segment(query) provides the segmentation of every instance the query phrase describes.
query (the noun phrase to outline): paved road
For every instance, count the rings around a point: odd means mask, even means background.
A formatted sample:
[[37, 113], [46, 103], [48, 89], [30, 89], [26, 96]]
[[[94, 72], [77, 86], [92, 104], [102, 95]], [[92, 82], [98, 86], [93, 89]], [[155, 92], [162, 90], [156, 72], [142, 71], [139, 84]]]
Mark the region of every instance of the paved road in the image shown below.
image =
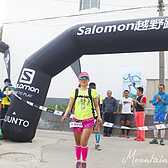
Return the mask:
[[[18, 143], [9, 141], [5, 142], [1, 141], [2, 143], [0, 146], [0, 168], [63, 168], [74, 168], [75, 166], [74, 140], [72, 132], [55, 131], [43, 130], [37, 130], [36, 136], [32, 143]], [[168, 140], [164, 141], [166, 142], [166, 146], [157, 145], [153, 145], [149, 144], [150, 139], [146, 139], [144, 142], [140, 142], [134, 141], [132, 136], [130, 139], [115, 137], [105, 137], [101, 136], [101, 143], [102, 151], [96, 151], [94, 148], [95, 139], [94, 138], [94, 134], [92, 134], [89, 143], [89, 154], [87, 162], [89, 168], [126, 168], [124, 167], [133, 168], [157, 168], [159, 167], [164, 168], [168, 168]]]

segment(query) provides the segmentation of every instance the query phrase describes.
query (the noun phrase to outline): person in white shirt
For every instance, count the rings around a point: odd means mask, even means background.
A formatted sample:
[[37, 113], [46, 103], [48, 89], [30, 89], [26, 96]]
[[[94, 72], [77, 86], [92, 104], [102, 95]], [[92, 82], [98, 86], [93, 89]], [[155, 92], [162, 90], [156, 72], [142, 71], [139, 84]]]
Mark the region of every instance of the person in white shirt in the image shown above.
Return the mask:
[[[119, 105], [119, 116], [121, 113], [121, 125], [124, 126], [125, 126], [125, 120], [126, 122], [126, 126], [129, 127], [130, 127], [130, 123], [132, 114], [131, 112], [131, 108], [132, 106], [134, 112], [134, 108], [132, 98], [129, 97], [129, 92], [130, 91], [126, 90], [124, 92], [124, 97], [120, 100]], [[125, 135], [125, 129], [121, 129], [122, 131], [122, 135], [119, 137], [124, 137], [129, 138], [129, 130], [131, 129], [127, 129], [127, 133]]]

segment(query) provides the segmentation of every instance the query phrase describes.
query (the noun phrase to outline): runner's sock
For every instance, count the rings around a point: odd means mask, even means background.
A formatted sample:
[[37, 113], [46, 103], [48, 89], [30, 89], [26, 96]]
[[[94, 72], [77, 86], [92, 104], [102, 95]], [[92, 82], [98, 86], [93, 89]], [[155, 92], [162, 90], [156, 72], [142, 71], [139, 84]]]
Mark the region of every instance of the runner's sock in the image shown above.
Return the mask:
[[164, 138], [165, 134], [165, 129], [159, 131], [161, 131], [161, 138], [165, 139]]
[[96, 143], [98, 143], [99, 145], [100, 139], [100, 132], [96, 132], [95, 135]]
[[[128, 136], [130, 129], [127, 129], [127, 136]], [[128, 125], [126, 126], [130, 128], [130, 125]]]
[[86, 161], [86, 160], [88, 152], [88, 146], [84, 147], [82, 147], [82, 158], [85, 163]]
[[158, 136], [158, 130], [154, 130], [154, 138], [157, 138]]
[[81, 157], [81, 148], [83, 147], [75, 145], [76, 157], [77, 161], [80, 161]]

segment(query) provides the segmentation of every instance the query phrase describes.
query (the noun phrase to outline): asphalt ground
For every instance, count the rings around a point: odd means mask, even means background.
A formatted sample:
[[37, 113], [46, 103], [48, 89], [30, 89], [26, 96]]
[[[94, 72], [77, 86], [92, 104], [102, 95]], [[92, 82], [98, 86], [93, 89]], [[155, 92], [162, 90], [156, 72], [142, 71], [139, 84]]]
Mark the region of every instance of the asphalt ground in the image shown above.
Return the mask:
[[[76, 162], [74, 146], [75, 145], [74, 141], [73, 132], [56, 131], [46, 130], [40, 130], [38, 129], [35, 137], [31, 143], [23, 143], [13, 142], [7, 139], [7, 142], [1, 141], [2, 143], [0, 146], [0, 168], [74, 168]], [[87, 162], [87, 167], [90, 168], [151, 168], [157, 168], [159, 167], [164, 168], [168, 168], [168, 140], [165, 140], [165, 144], [163, 147], [159, 144], [149, 144], [150, 139], [145, 139], [145, 141], [139, 142], [134, 140], [134, 137], [126, 138], [120, 138], [116, 136], [106, 137], [101, 136], [101, 141], [100, 143], [102, 150], [98, 152], [95, 148], [95, 138], [93, 133], [90, 138], [89, 143], [89, 150]]]

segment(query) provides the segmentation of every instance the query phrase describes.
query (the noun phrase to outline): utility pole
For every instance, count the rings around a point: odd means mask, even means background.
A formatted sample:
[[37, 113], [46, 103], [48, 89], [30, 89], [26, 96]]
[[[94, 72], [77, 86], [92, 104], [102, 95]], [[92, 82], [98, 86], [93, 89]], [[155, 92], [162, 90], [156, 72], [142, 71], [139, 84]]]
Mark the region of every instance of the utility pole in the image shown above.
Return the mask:
[[[159, 51], [159, 84], [164, 84], [165, 82], [165, 66], [164, 55], [164, 51]], [[158, 8], [159, 16], [163, 16], [164, 6], [165, 8], [163, 1], [164, 0], [158, 0], [158, 6], [159, 10]]]

